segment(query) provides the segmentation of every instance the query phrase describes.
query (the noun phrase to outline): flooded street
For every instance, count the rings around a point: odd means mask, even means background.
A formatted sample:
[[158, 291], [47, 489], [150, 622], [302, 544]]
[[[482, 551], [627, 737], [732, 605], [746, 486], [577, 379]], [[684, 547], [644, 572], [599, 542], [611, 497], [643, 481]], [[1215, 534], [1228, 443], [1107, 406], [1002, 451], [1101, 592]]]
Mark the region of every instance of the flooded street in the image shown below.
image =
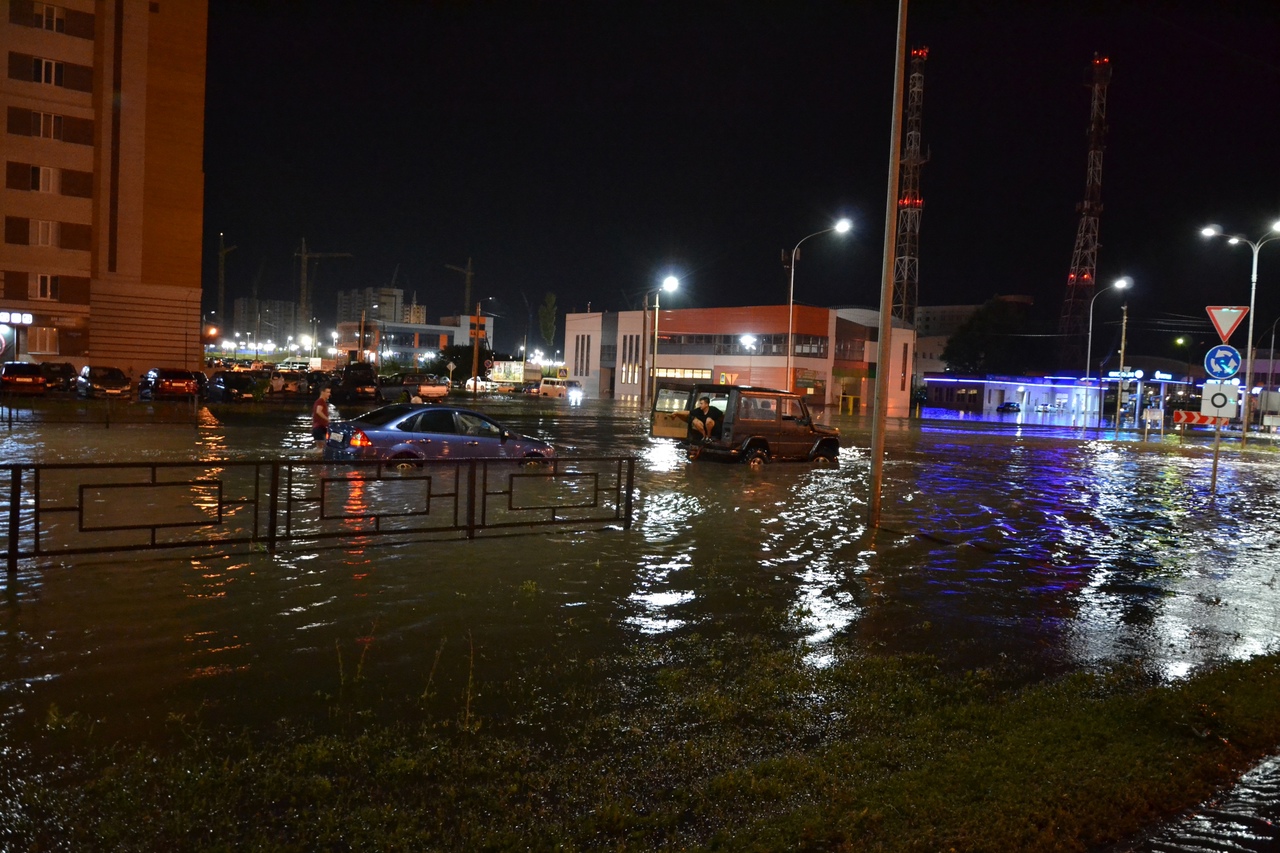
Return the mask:
[[[1136, 664], [1162, 681], [1276, 648], [1280, 630], [1280, 463], [1269, 446], [1223, 452], [1216, 497], [1209, 490], [1211, 452], [1204, 442], [1105, 440], [1064, 428], [1037, 430], [936, 420], [893, 425], [888, 435], [884, 524], [872, 533], [865, 523], [870, 470], [865, 419], [833, 417], [842, 432], [841, 466], [830, 471], [777, 462], [756, 473], [743, 466], [686, 462], [672, 443], [650, 440], [636, 409], [597, 401], [578, 408], [532, 398], [478, 404], [506, 425], [553, 442], [562, 456], [637, 456], [635, 522], [632, 529], [296, 552], [185, 558], [154, 552], [22, 567], [0, 601], [0, 726], [7, 743], [20, 742], [51, 713], [85, 715], [105, 735], [146, 741], [174, 717], [255, 728], [285, 717], [324, 720], [331, 703], [355, 677], [388, 700], [388, 707], [431, 693], [474, 696], [476, 714], [518, 719], [522, 709], [496, 685], [525, 678], [528, 702], [566, 701], [537, 686], [537, 673], [556, 662], [585, 661], [673, 636], [762, 635], [796, 645], [815, 668], [844, 655], [926, 653], [957, 669], [1001, 668], [1027, 677]], [[306, 412], [279, 412], [220, 421], [205, 412], [199, 426], [51, 427], [0, 434], [0, 447], [7, 462], [300, 458], [309, 442]]]
[[[159, 552], [22, 570], [0, 606], [0, 680], [7, 727], [19, 727], [51, 706], [84, 712], [125, 733], [167, 714], [216, 707], [245, 722], [261, 721], [327, 690], [358, 655], [364, 674], [388, 685], [425, 682], [437, 645], [466, 637], [483, 656], [482, 678], [506, 678], [533, 653], [579, 655], [677, 632], [787, 632], [818, 667], [839, 649], [929, 653], [963, 669], [1014, 665], [1036, 675], [1136, 662], [1163, 680], [1275, 647], [1280, 626], [1280, 467], [1268, 450], [1224, 453], [1216, 498], [1209, 493], [1209, 455], [1205, 445], [1083, 439], [1069, 429], [1036, 434], [929, 421], [893, 429], [888, 437], [883, 529], [867, 531], [868, 436], [859, 418], [835, 418], [843, 433], [842, 466], [832, 471], [776, 462], [757, 474], [742, 466], [685, 462], [674, 444], [649, 439], [634, 409], [602, 402], [574, 408], [538, 400], [508, 400], [480, 404], [508, 425], [555, 442], [562, 455], [635, 455], [637, 500], [634, 529], [284, 554], [178, 559]], [[192, 426], [90, 428], [61, 425], [0, 437], [6, 460], [115, 461], [301, 456], [308, 441], [303, 417], [285, 412]]]

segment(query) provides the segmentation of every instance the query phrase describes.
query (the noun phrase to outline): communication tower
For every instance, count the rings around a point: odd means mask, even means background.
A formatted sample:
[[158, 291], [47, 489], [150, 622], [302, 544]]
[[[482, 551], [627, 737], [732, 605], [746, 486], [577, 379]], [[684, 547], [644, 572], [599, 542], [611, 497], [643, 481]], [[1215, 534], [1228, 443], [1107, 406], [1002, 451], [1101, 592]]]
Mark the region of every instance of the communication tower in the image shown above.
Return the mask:
[[921, 150], [921, 123], [923, 92], [923, 68], [928, 52], [927, 47], [913, 49], [910, 54], [904, 145], [900, 163], [897, 240], [894, 264], [894, 281], [892, 303], [892, 316], [914, 325], [918, 299], [918, 281], [919, 277], [918, 240], [923, 201], [920, 194], [920, 166], [929, 159]]
[[1079, 223], [1059, 326], [1062, 363], [1073, 366], [1083, 361], [1090, 303], [1095, 292], [1096, 265], [1100, 214], [1103, 208], [1101, 198], [1102, 163], [1107, 128], [1105, 122], [1107, 88], [1111, 78], [1111, 67], [1108, 59], [1095, 54], [1092, 63], [1092, 95], [1087, 176], [1084, 200], [1078, 206], [1081, 216]]

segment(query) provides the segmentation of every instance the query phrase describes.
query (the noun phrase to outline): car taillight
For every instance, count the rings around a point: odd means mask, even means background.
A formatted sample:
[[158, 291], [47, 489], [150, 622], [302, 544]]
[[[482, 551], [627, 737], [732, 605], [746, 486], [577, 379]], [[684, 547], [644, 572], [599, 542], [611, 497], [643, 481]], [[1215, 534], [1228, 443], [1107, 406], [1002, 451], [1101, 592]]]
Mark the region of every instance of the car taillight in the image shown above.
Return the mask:
[[373, 443], [366, 434], [359, 430], [354, 430], [349, 441], [349, 446], [354, 447], [371, 447]]

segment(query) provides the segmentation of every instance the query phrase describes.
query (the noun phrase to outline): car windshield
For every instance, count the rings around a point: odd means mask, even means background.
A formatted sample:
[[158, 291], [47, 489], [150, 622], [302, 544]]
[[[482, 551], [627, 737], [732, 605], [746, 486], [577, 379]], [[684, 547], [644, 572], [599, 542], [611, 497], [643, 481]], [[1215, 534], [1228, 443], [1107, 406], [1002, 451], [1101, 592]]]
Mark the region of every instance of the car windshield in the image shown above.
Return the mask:
[[104, 367], [106, 368], [91, 368], [89, 374], [89, 378], [94, 381], [112, 381], [116, 382], [123, 381], [128, 381], [125, 375], [119, 368]]

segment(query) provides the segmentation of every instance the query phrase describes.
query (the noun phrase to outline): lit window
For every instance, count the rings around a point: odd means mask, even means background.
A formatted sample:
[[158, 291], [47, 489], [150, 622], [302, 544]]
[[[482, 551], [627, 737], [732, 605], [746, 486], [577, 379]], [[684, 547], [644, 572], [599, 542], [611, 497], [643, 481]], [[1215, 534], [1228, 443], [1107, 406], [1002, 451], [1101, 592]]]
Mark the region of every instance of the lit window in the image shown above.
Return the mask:
[[56, 327], [30, 326], [27, 331], [27, 343], [28, 351], [32, 353], [55, 354], [59, 353], [58, 344], [58, 336]]

